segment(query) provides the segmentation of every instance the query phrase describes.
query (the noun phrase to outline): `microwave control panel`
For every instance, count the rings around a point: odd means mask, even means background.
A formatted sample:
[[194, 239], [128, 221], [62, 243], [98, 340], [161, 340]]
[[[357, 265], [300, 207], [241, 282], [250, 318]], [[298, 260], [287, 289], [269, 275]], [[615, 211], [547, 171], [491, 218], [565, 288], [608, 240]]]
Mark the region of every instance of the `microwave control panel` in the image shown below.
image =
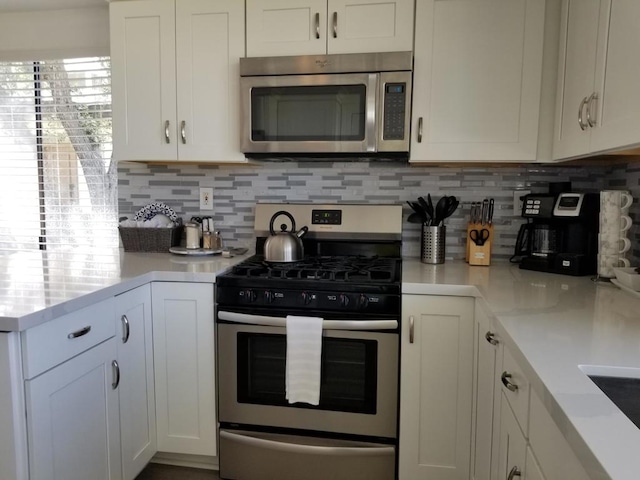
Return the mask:
[[384, 93], [384, 99], [383, 140], [403, 140], [405, 137], [405, 110], [407, 90], [406, 83], [386, 83]]

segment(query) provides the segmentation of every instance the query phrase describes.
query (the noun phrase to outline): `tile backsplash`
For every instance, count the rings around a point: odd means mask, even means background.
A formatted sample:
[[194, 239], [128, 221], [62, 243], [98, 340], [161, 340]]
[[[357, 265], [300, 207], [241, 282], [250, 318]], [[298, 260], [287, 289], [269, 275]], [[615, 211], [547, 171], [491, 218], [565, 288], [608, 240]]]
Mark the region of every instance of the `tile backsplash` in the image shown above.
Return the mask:
[[[211, 215], [227, 245], [254, 247], [254, 204], [259, 202], [370, 203], [389, 203], [402, 204], [404, 210], [403, 255], [419, 256], [420, 225], [407, 223], [406, 219], [411, 211], [405, 202], [429, 194], [436, 199], [443, 195], [455, 195], [461, 202], [461, 206], [447, 222], [446, 257], [455, 259], [464, 257], [466, 226], [470, 202], [489, 197], [496, 199], [494, 219], [496, 236], [493, 253], [497, 258], [507, 258], [511, 256], [519, 228], [523, 220], [513, 212], [513, 191], [525, 188], [537, 193], [547, 192], [549, 182], [570, 181], [575, 191], [596, 191], [606, 188], [628, 188], [636, 197], [640, 196], [640, 165], [608, 167], [579, 167], [555, 165], [541, 165], [490, 167], [450, 167], [411, 166], [397, 162], [329, 162], [300, 161], [296, 162], [267, 162], [255, 165], [158, 165], [120, 161], [118, 171], [119, 215], [131, 217], [139, 208], [153, 201], [163, 202], [170, 206], [186, 221], [193, 215]], [[199, 208], [199, 187], [213, 187], [213, 211], [201, 212]], [[639, 257], [638, 242], [640, 231], [634, 226], [634, 257]], [[632, 218], [638, 219], [638, 203], [633, 204]]]

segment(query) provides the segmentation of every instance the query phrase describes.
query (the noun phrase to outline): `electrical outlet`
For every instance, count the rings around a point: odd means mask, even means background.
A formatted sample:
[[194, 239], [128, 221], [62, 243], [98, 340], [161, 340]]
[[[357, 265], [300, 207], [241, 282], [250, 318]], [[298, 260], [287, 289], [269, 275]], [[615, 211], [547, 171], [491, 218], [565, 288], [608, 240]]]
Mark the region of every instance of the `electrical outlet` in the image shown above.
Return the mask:
[[200, 197], [200, 210], [202, 211], [209, 210], [213, 210], [213, 188], [209, 187], [201, 187], [199, 191]]
[[532, 192], [529, 190], [514, 190], [513, 193], [513, 216], [521, 216], [525, 196]]

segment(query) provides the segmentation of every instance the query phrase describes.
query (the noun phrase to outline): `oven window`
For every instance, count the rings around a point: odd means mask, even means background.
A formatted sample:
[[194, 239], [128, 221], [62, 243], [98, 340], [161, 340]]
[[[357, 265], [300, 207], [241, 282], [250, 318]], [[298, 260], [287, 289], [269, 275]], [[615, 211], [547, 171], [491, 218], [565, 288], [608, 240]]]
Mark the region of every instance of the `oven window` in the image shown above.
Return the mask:
[[253, 141], [326, 141], [330, 142], [351, 141], [365, 141], [366, 85], [331, 85], [333, 86], [269, 87], [254, 87], [251, 92], [251, 137]]
[[[376, 414], [377, 374], [377, 342], [373, 340], [334, 338], [325, 337], [322, 341], [321, 382], [320, 402], [318, 406], [295, 404], [296, 407], [369, 414]], [[238, 403], [244, 403], [283, 406], [290, 406], [285, 396], [286, 335], [246, 333], [238, 333], [237, 383], [238, 387]]]

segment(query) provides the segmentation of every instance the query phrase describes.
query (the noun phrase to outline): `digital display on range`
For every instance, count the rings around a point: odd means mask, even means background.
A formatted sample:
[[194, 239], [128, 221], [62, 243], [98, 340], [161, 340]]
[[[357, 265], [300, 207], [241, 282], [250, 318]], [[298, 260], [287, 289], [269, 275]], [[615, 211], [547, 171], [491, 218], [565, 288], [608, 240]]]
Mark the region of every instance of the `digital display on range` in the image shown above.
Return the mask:
[[312, 210], [312, 224], [335, 225], [341, 225], [342, 221], [342, 210]]

